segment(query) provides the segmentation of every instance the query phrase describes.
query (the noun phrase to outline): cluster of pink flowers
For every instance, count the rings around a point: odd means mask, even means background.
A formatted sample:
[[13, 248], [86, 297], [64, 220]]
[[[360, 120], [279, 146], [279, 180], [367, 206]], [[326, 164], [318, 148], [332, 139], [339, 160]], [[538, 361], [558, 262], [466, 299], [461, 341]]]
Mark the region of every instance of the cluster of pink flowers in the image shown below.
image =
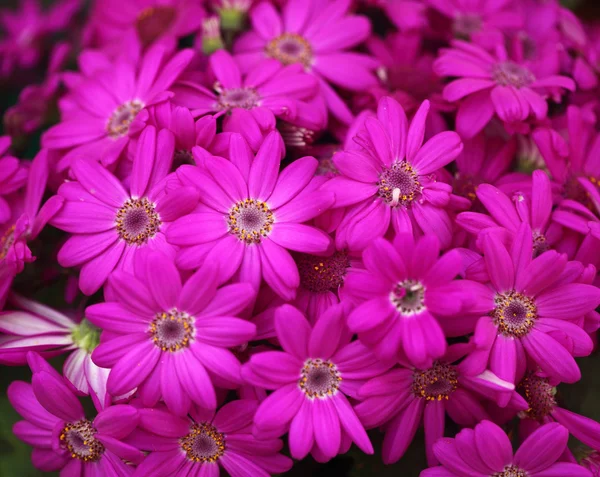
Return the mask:
[[[57, 1], [49, 11], [33, 0], [21, 0], [19, 10], [0, 9], [0, 76], [18, 79], [47, 59], [42, 82], [27, 84], [4, 118], [6, 136], [0, 138], [0, 364], [30, 366], [32, 382], [14, 381], [8, 388], [9, 401], [24, 420], [14, 424], [13, 434], [33, 447], [32, 464], [43, 472], [60, 471], [62, 476], [219, 477], [265, 477], [286, 472], [308, 455], [321, 464], [355, 447], [392, 465], [400, 460], [423, 425], [428, 469], [421, 469], [423, 477], [587, 477], [599, 475], [600, 423], [562, 407], [556, 395], [583, 378], [577, 360], [594, 354], [600, 322], [600, 116], [600, 37], [597, 25], [585, 24], [556, 0], [135, 0]], [[15, 157], [35, 133], [41, 133], [40, 149], [31, 161]], [[570, 435], [586, 447], [582, 454], [566, 447]], [[520, 447], [514, 453], [508, 436], [518, 428]], [[96, 413], [87, 413], [79, 398], [92, 400]], [[57, 355], [66, 355], [61, 374], [53, 364]], [[371, 438], [383, 432], [383, 445], [375, 448]]]

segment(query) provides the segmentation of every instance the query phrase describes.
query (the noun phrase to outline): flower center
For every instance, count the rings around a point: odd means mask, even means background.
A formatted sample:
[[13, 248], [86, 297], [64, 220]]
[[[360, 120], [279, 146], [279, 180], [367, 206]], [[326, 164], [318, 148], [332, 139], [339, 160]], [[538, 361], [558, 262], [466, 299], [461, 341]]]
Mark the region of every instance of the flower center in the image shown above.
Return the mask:
[[310, 68], [312, 61], [312, 48], [309, 42], [301, 36], [295, 33], [285, 33], [270, 41], [266, 47], [266, 55], [275, 59], [285, 65], [289, 65], [297, 63], [303, 64], [305, 68]]
[[187, 454], [187, 458], [195, 462], [207, 463], [205, 462], [213, 463], [223, 455], [225, 450], [225, 442], [224, 435], [218, 432], [216, 428], [208, 423], [199, 423], [191, 426], [190, 433], [180, 440], [180, 444], [182, 448]]
[[522, 380], [517, 389], [527, 402], [530, 407], [522, 413], [526, 417], [537, 420], [541, 420], [552, 412], [557, 405], [555, 397], [557, 388], [550, 385], [548, 379], [536, 375], [531, 373]]
[[299, 381], [299, 387], [309, 399], [319, 398], [323, 399], [333, 395], [338, 391], [342, 378], [336, 366], [331, 361], [318, 359], [308, 359], [305, 363], [301, 371], [301, 377]]
[[146, 243], [149, 239], [154, 237], [159, 230], [161, 225], [160, 217], [155, 209], [155, 205], [146, 198], [136, 199], [130, 197], [118, 211], [116, 217], [117, 231], [121, 239], [125, 240], [130, 245], [141, 245]]
[[83, 319], [80, 324], [75, 327], [71, 333], [73, 341], [80, 349], [83, 349], [90, 354], [99, 344], [101, 330], [90, 323], [87, 319]]
[[144, 108], [144, 104], [138, 100], [131, 100], [121, 105], [115, 109], [108, 121], [107, 126], [107, 130], [109, 137], [116, 139], [117, 138], [127, 135], [131, 124], [139, 112]]
[[492, 72], [493, 79], [501, 86], [507, 86], [511, 85], [517, 88], [527, 86], [532, 83], [535, 79], [534, 75], [527, 69], [511, 61], [506, 61], [494, 65]]
[[412, 391], [415, 396], [431, 401], [435, 400], [440, 401], [443, 399], [448, 399], [450, 394], [457, 389], [458, 381], [458, 375], [455, 366], [443, 363], [435, 362], [432, 367], [426, 370], [416, 370], [413, 375], [413, 380]]
[[519, 468], [513, 465], [510, 465], [505, 467], [503, 471], [498, 473], [494, 473], [491, 477], [527, 477], [530, 475], [526, 471]]
[[149, 331], [153, 342], [163, 351], [175, 352], [189, 346], [195, 335], [194, 318], [186, 313], [178, 310], [175, 308], [167, 312], [158, 313], [150, 325]]
[[546, 239], [545, 235], [537, 231], [532, 231], [533, 247], [533, 258], [537, 257], [543, 253], [549, 250], [549, 246]]
[[[564, 186], [564, 193], [565, 197], [578, 202], [590, 210], [598, 215], [598, 211], [590, 194], [580, 183], [577, 176], [571, 176]], [[596, 178], [589, 175], [588, 180], [597, 187], [600, 187], [600, 181]]]
[[378, 194], [385, 203], [393, 207], [399, 206], [408, 207], [421, 191], [421, 186], [418, 179], [418, 175], [411, 165], [405, 161], [394, 162], [390, 168], [383, 171], [380, 175], [380, 179], [377, 183], [379, 189]]
[[300, 276], [301, 284], [304, 288], [312, 292], [318, 293], [331, 290], [335, 291], [343, 284], [347, 269], [350, 265], [350, 261], [346, 252], [336, 252], [330, 257], [321, 257], [305, 254], [298, 254], [296, 261]]
[[176, 11], [174, 7], [160, 6], [150, 6], [141, 11], [137, 18], [136, 27], [141, 42], [144, 47], [149, 45], [166, 32], [173, 23], [176, 16]]
[[409, 279], [396, 284], [390, 295], [390, 300], [399, 313], [406, 315], [415, 315], [420, 313], [425, 310], [424, 298], [425, 288], [419, 281]]
[[195, 165], [195, 161], [190, 150], [176, 150], [174, 154], [173, 164], [174, 168], [176, 168], [181, 165], [188, 164]]
[[79, 421], [71, 423], [67, 423], [61, 432], [59, 437], [62, 445], [70, 452], [72, 458], [76, 458], [88, 462], [93, 462], [99, 460], [105, 449], [103, 445], [93, 437], [98, 432], [92, 425], [91, 421], [84, 419]]
[[475, 182], [473, 176], [463, 176], [461, 173], [457, 173], [454, 180], [453, 189], [453, 193], [473, 201], [477, 199], [476, 193], [478, 186]]
[[15, 241], [15, 237], [14, 233], [17, 226], [13, 224], [12, 226], [8, 228], [0, 238], [0, 260], [4, 259], [7, 255], [10, 249], [13, 245]]
[[454, 21], [452, 26], [454, 34], [457, 37], [467, 39], [474, 33], [481, 31], [482, 24], [481, 17], [476, 14], [464, 14], [456, 17]]
[[221, 90], [217, 87], [217, 90], [219, 94], [217, 105], [218, 109], [223, 110], [227, 110], [233, 108], [241, 108], [249, 110], [254, 108], [260, 99], [260, 96], [254, 88], [246, 87]]
[[274, 220], [273, 214], [265, 202], [260, 201], [253, 199], [246, 199], [246, 200], [238, 202], [232, 207], [227, 218], [229, 233], [235, 235], [242, 241], [248, 244], [259, 244], [262, 238], [268, 236], [271, 231]]
[[496, 305], [491, 314], [499, 331], [506, 336], [519, 337], [525, 336], [531, 329], [537, 317], [537, 308], [533, 300], [513, 290], [504, 294], [497, 294], [494, 300]]

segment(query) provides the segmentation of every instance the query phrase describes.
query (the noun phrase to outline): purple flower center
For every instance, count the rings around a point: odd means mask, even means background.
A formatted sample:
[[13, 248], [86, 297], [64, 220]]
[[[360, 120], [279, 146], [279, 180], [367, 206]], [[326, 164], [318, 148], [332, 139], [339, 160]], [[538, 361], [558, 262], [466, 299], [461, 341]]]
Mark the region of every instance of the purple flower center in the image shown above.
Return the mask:
[[229, 233], [234, 235], [247, 244], [260, 243], [262, 237], [268, 236], [272, 229], [274, 218], [273, 214], [265, 202], [260, 201], [253, 199], [246, 199], [235, 204], [230, 210], [227, 220]]
[[413, 200], [421, 193], [421, 187], [417, 173], [409, 163], [405, 161], [400, 161], [392, 164], [390, 168], [384, 170], [380, 175], [380, 179], [377, 183], [379, 189], [378, 193], [382, 200], [391, 207], [395, 207], [399, 206], [408, 207]]
[[194, 165], [195, 161], [192, 154], [190, 150], [177, 150], [174, 154], [174, 158], [173, 160], [175, 168], [181, 165], [185, 164], [189, 164]]
[[465, 176], [457, 172], [454, 182], [453, 187], [453, 192], [458, 195], [462, 197], [466, 198], [474, 202], [477, 198], [476, 194], [478, 186], [472, 176]]
[[556, 392], [556, 388], [550, 385], [547, 378], [540, 377], [534, 374], [528, 374], [521, 382], [517, 388], [519, 392], [525, 398], [530, 408], [522, 413], [527, 417], [536, 420], [541, 420], [552, 412], [557, 405], [555, 397]]
[[249, 110], [254, 108], [260, 99], [260, 96], [254, 88], [247, 87], [226, 89], [219, 92], [218, 104], [218, 108], [222, 110], [227, 110], [233, 108], [241, 108]]
[[301, 371], [301, 377], [299, 381], [299, 387], [309, 399], [319, 398], [322, 399], [334, 395], [338, 391], [342, 378], [336, 366], [331, 361], [318, 359], [310, 359], [306, 361]]
[[424, 301], [425, 288], [421, 282], [414, 280], [404, 280], [404, 281], [397, 283], [390, 294], [390, 300], [399, 313], [409, 316], [418, 314], [426, 309]]
[[545, 235], [538, 231], [532, 231], [533, 247], [533, 258], [537, 257], [543, 253], [549, 250], [549, 246], [546, 239]]
[[517, 88], [520, 88], [528, 85], [535, 81], [535, 77], [528, 69], [510, 61], [495, 64], [492, 71], [492, 76], [496, 83], [503, 86], [507, 86], [511, 85]]
[[141, 11], [137, 18], [136, 25], [137, 32], [143, 46], [148, 46], [165, 33], [173, 23], [176, 17], [176, 11], [174, 7], [160, 6], [150, 6]]
[[224, 435], [218, 432], [214, 426], [208, 423], [199, 423], [190, 426], [190, 433], [180, 440], [180, 444], [182, 448], [187, 454], [187, 458], [195, 462], [206, 463], [213, 463], [224, 454], [225, 448], [225, 442]]
[[460, 15], [455, 18], [452, 26], [455, 36], [466, 39], [470, 38], [472, 34], [480, 31], [482, 26], [482, 22], [481, 17], [477, 14], [470, 13], [468, 14]]
[[105, 449], [103, 445], [98, 441], [94, 437], [97, 431], [93, 426], [91, 421], [84, 419], [79, 421], [71, 423], [67, 423], [61, 432], [59, 438], [61, 442], [61, 446], [67, 449], [70, 453], [72, 458], [80, 459], [86, 462], [93, 462], [99, 460]]
[[125, 240], [130, 245], [141, 245], [146, 243], [151, 238], [153, 238], [160, 229], [161, 223], [159, 216], [155, 209], [155, 205], [146, 198], [137, 199], [129, 198], [118, 211], [116, 217], [117, 231], [121, 239]]
[[15, 237], [14, 233], [17, 226], [13, 224], [12, 226], [8, 228], [0, 238], [0, 260], [4, 259], [7, 256], [8, 252], [13, 245], [15, 241]]
[[519, 338], [528, 334], [534, 323], [537, 317], [537, 308], [533, 300], [513, 290], [504, 294], [496, 294], [495, 301], [496, 306], [491, 314], [500, 333], [506, 336], [518, 337]]
[[505, 467], [503, 471], [498, 473], [494, 473], [491, 477], [529, 477], [529, 475], [526, 471], [519, 468], [513, 465], [510, 465]]
[[312, 61], [312, 48], [309, 42], [301, 36], [295, 33], [285, 33], [270, 41], [267, 45], [265, 51], [268, 56], [277, 60], [285, 65], [289, 65], [297, 63], [303, 64], [305, 68], [310, 68]]
[[188, 347], [195, 335], [194, 318], [186, 313], [175, 309], [166, 312], [158, 313], [150, 325], [149, 331], [153, 342], [163, 351], [175, 352]]
[[412, 390], [414, 395], [421, 398], [424, 398], [429, 401], [448, 399], [450, 394], [456, 390], [458, 383], [458, 374], [454, 366], [447, 364], [435, 362], [432, 367], [426, 370], [416, 370], [413, 375], [413, 381]]
[[108, 135], [112, 138], [118, 138], [127, 135], [131, 124], [139, 112], [144, 108], [144, 104], [138, 100], [132, 100], [120, 105], [112, 114], [107, 123], [107, 129]]
[[346, 252], [336, 252], [330, 257], [321, 257], [305, 254], [299, 254], [296, 260], [300, 276], [301, 285], [306, 289], [312, 292], [319, 293], [329, 291], [336, 291], [343, 284], [350, 262]]

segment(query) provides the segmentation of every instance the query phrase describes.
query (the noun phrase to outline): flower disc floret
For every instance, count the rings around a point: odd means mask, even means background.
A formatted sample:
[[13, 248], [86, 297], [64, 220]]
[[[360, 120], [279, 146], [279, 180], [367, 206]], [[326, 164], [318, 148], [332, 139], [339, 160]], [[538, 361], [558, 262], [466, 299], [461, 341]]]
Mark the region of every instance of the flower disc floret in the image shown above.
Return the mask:
[[234, 235], [247, 244], [256, 244], [261, 242], [262, 238], [268, 236], [272, 229], [274, 221], [274, 215], [265, 202], [253, 199], [245, 199], [247, 200], [237, 202], [231, 209], [228, 216], [227, 221], [229, 232]]
[[289, 65], [297, 63], [302, 63], [307, 69], [311, 65], [313, 56], [312, 52], [312, 48], [309, 42], [303, 37], [296, 33], [283, 33], [283, 34], [271, 40], [267, 45], [265, 51], [268, 56], [277, 60], [285, 65]]
[[115, 109], [108, 121], [107, 128], [108, 135], [112, 138], [118, 138], [128, 134], [130, 125], [135, 119], [137, 115], [144, 107], [144, 103], [138, 100], [132, 100], [124, 103]]
[[322, 399], [335, 395], [339, 389], [342, 378], [336, 366], [331, 361], [318, 359], [310, 359], [306, 361], [301, 371], [301, 377], [299, 383], [299, 387], [309, 399], [319, 398]]
[[162, 223], [153, 203], [146, 198], [137, 199], [131, 198], [126, 200], [123, 206], [118, 210], [116, 218], [117, 227], [117, 231], [120, 237], [130, 245], [144, 245], [149, 239], [154, 237], [159, 230]]
[[424, 398], [428, 401], [435, 401], [448, 400], [450, 395], [457, 389], [458, 383], [458, 373], [455, 366], [439, 362], [435, 362], [433, 366], [426, 370], [416, 370], [413, 375], [412, 393], [419, 398]]
[[195, 331], [194, 324], [194, 318], [188, 314], [176, 309], [166, 312], [158, 313], [150, 325], [150, 334], [155, 345], [163, 351], [175, 352], [188, 347], [193, 339]]
[[526, 296], [513, 290], [507, 293], [496, 295], [494, 301], [496, 306], [492, 312], [493, 321], [498, 327], [499, 332], [506, 336], [518, 337], [519, 338], [527, 335], [533, 326], [537, 317], [537, 308], [533, 299]]
[[72, 458], [82, 460], [85, 462], [93, 462], [98, 461], [105, 450], [104, 446], [94, 437], [97, 431], [93, 426], [92, 422], [83, 418], [82, 420], [66, 424], [59, 436], [62, 446], [68, 450]]
[[387, 168], [381, 173], [379, 181], [377, 183], [379, 195], [385, 203], [392, 207], [402, 206], [407, 207], [418, 197], [421, 192], [421, 185], [419, 181], [419, 176], [412, 166], [407, 161], [397, 161], [392, 164], [391, 167]]
[[194, 462], [207, 463], [214, 463], [225, 453], [225, 439], [223, 434], [218, 432], [214, 426], [208, 423], [198, 423], [191, 426], [190, 433], [180, 440], [181, 447], [186, 453], [188, 459]]

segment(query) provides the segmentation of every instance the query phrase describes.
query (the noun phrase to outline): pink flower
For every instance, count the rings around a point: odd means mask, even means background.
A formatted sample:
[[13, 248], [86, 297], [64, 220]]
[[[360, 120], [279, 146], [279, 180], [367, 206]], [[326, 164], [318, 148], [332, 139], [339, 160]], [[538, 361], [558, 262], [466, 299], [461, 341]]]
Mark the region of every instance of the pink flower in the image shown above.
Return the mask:
[[456, 40], [451, 43], [452, 48], [442, 49], [440, 55], [434, 64], [434, 72], [443, 77], [459, 77], [444, 88], [444, 99], [451, 102], [460, 101], [456, 121], [457, 132], [467, 138], [473, 137], [483, 129], [495, 114], [504, 122], [507, 128], [527, 132], [526, 121], [533, 115], [538, 121], [546, 118], [548, 111], [547, 97], [552, 97], [555, 101], [559, 100], [565, 89], [572, 91], [576, 88], [573, 80], [564, 76], [547, 75], [534, 64], [511, 60], [502, 46], [498, 46], [493, 56], [479, 46]]
[[254, 298], [249, 284], [236, 284], [220, 288], [216, 268], [211, 264], [199, 270], [184, 283], [171, 258], [155, 251], [142, 256], [136, 265], [135, 275], [121, 271], [114, 272], [109, 281], [108, 301], [88, 307], [85, 314], [93, 324], [103, 329], [101, 343], [92, 354], [93, 361], [103, 367], [111, 368], [106, 389], [114, 396], [119, 396], [137, 389], [144, 406], [155, 406], [161, 397], [172, 412], [180, 416], [187, 414], [193, 401], [208, 409], [215, 409], [217, 405], [214, 385], [233, 389], [241, 383], [240, 364], [228, 348], [240, 345], [252, 339], [256, 330], [254, 325], [236, 317]]
[[147, 248], [158, 250], [173, 256], [176, 251], [165, 241], [165, 233], [171, 222], [192, 210], [198, 202], [198, 192], [192, 187], [178, 186], [176, 192], [170, 193], [166, 190], [167, 182], [165, 178], [172, 164], [174, 152], [174, 137], [168, 130], [157, 131], [149, 125], [140, 136], [128, 192], [118, 179], [98, 163], [83, 159], [76, 161], [72, 168], [77, 181], [64, 183], [58, 190], [58, 196], [64, 199], [64, 206], [52, 220], [52, 225], [73, 235], [64, 244], [58, 254], [58, 262], [65, 267], [82, 266], [79, 287], [87, 296], [95, 293], [104, 283], [109, 274], [115, 269], [131, 271], [133, 267], [132, 263], [139, 252]]
[[[484, 420], [472, 429], [463, 429], [454, 439], [446, 438], [440, 439], [434, 446], [435, 457], [442, 463], [442, 468], [434, 467], [421, 472], [421, 477], [449, 477], [494, 476], [505, 477], [523, 475], [534, 477], [550, 476], [591, 477], [591, 472], [575, 463], [557, 462], [563, 452], [567, 449], [568, 431], [559, 424], [553, 423], [544, 425], [526, 439], [513, 455], [511, 442], [502, 429], [488, 420]], [[462, 449], [469, 449], [468, 453]]]
[[424, 101], [409, 125], [404, 110], [396, 101], [390, 98], [383, 98], [379, 103], [377, 117], [370, 117], [365, 120], [364, 127], [354, 138], [360, 149], [347, 150], [334, 155], [333, 160], [341, 175], [333, 178], [322, 186], [322, 190], [333, 191], [336, 196], [335, 207], [346, 207], [345, 215], [337, 229], [336, 244], [338, 249], [363, 250], [373, 239], [385, 235], [391, 227], [397, 233], [427, 233], [436, 235], [445, 249], [452, 239], [452, 224], [446, 210], [451, 198], [451, 186], [436, 180], [435, 172], [452, 161], [462, 150], [461, 138], [454, 132], [447, 131], [436, 135], [423, 144], [426, 120], [429, 109], [429, 101]]
[[292, 460], [280, 453], [283, 446], [282, 440], [276, 438], [258, 439], [251, 432], [253, 419], [257, 406], [257, 401], [243, 399], [227, 403], [216, 412], [193, 407], [190, 412], [191, 417], [178, 417], [160, 409], [139, 409], [140, 428], [128, 441], [141, 449], [151, 451], [143, 463], [138, 467], [134, 475], [139, 477], [165, 475], [181, 473], [206, 477], [218, 477], [222, 468], [232, 477], [268, 477], [273, 474], [285, 473], [292, 467]]
[[286, 299], [293, 299], [300, 280], [297, 266], [287, 250], [308, 253], [325, 253], [331, 245], [330, 236], [315, 227], [303, 224], [329, 208], [334, 202], [333, 194], [315, 190], [310, 185], [318, 165], [316, 159], [309, 157], [298, 159], [279, 173], [280, 160], [284, 152], [281, 137], [276, 131], [267, 136], [255, 157], [242, 137], [232, 134], [230, 146], [230, 161], [215, 157], [206, 159], [202, 167], [184, 166], [178, 170], [178, 175], [185, 184], [195, 185], [200, 192], [201, 204], [195, 212], [178, 220], [168, 231], [168, 242], [181, 247], [175, 262], [183, 269], [197, 268], [203, 263], [218, 263], [221, 280], [225, 281], [235, 276], [239, 280], [251, 283], [257, 293], [262, 278], [279, 295]]
[[[59, 101], [62, 122], [48, 129], [43, 135], [42, 143], [45, 148], [61, 150], [65, 155], [57, 165], [58, 170], [68, 169], [74, 160], [81, 156], [103, 162], [107, 165], [113, 164], [130, 145], [130, 135], [139, 133], [144, 124], [135, 119], [145, 107], [162, 102], [172, 96], [168, 89], [192, 59], [192, 50], [184, 50], [170, 56], [161, 46], [150, 49], [134, 62], [123, 55], [114, 61], [96, 52], [83, 53], [79, 58], [81, 74], [69, 76], [67, 83], [70, 92]], [[136, 150], [133, 144], [128, 151], [132, 157]]]
[[23, 164], [18, 159], [7, 154], [11, 145], [11, 138], [8, 136], [0, 136], [0, 224], [6, 223], [11, 218], [11, 208], [7, 200], [3, 197], [12, 194], [25, 185], [28, 175], [27, 167]]
[[376, 84], [376, 79], [372, 72], [378, 65], [374, 59], [367, 55], [346, 51], [362, 43], [370, 35], [370, 24], [366, 17], [348, 14], [350, 2], [343, 0], [329, 0], [323, 3], [315, 0], [289, 0], [280, 14], [273, 5], [267, 2], [260, 3], [252, 9], [250, 16], [253, 30], [243, 35], [236, 41], [234, 49], [238, 63], [243, 71], [248, 71], [267, 57], [275, 58], [285, 65], [300, 64], [320, 80], [321, 92], [331, 113], [339, 120], [346, 124], [352, 122], [352, 114], [330, 84], [353, 91], [360, 91]]
[[365, 431], [347, 397], [356, 397], [356, 392], [364, 380], [379, 374], [387, 369], [359, 342], [350, 342], [350, 334], [344, 329], [341, 305], [333, 306], [312, 328], [301, 312], [289, 305], [284, 305], [277, 310], [275, 318], [277, 337], [284, 351], [270, 351], [254, 354], [242, 372], [245, 380], [259, 387], [274, 390], [260, 405], [254, 417], [254, 434], [267, 436], [280, 435], [289, 431], [289, 444], [292, 457], [302, 459], [310, 452], [317, 461], [326, 461], [341, 453], [345, 453], [353, 441], [364, 453], [373, 454], [373, 448]]

